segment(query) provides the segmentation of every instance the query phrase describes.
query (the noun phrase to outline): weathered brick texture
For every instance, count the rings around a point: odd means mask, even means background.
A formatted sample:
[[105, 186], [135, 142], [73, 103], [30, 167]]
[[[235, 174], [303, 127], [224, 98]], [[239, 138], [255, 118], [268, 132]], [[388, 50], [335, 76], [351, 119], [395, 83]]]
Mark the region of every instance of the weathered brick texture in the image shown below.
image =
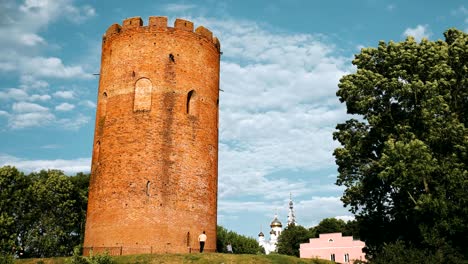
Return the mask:
[[110, 26], [103, 38], [102, 53], [89, 198], [84, 246], [86, 255], [92, 249], [99, 252], [107, 249], [113, 254], [172, 252], [184, 253], [198, 250], [198, 236], [204, 229], [208, 237], [205, 251], [216, 251], [218, 130], [220, 43], [207, 28], [200, 27], [193, 31], [193, 22], [177, 19], [174, 27], [167, 27], [167, 17], [151, 17], [148, 26], [144, 26], [140, 17], [125, 19], [122, 26], [115, 24]]

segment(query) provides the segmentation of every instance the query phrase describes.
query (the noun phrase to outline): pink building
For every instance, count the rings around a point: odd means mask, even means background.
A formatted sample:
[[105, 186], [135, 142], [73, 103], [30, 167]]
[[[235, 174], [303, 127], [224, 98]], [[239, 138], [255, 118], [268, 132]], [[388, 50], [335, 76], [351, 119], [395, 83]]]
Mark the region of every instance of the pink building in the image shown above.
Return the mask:
[[365, 247], [365, 243], [359, 240], [353, 240], [353, 236], [347, 236], [343, 237], [341, 233], [329, 233], [327, 234], [320, 234], [318, 238], [311, 238], [309, 243], [300, 244], [300, 258], [315, 258], [331, 260], [340, 263], [351, 263], [355, 260], [365, 260], [365, 254], [361, 251]]

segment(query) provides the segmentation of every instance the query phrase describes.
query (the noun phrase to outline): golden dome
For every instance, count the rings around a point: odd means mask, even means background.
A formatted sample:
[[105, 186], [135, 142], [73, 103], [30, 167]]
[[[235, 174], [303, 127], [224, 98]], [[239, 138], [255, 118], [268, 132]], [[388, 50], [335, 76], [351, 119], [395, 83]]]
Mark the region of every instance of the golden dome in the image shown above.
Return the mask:
[[276, 215], [273, 221], [272, 221], [270, 226], [273, 228], [274, 227], [282, 227], [282, 224], [278, 219]]

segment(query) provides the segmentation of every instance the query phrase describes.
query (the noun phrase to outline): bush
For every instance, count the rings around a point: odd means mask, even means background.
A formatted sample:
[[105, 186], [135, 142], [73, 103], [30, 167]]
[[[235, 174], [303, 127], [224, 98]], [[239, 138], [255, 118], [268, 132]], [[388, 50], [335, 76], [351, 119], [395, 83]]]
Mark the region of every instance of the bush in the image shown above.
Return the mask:
[[217, 252], [223, 253], [227, 253], [226, 246], [231, 243], [234, 254], [260, 254], [264, 253], [263, 247], [259, 246], [258, 242], [254, 239], [249, 237], [244, 236], [232, 231], [229, 231], [221, 226], [217, 226]]
[[0, 253], [0, 264], [13, 264], [14, 262], [14, 258], [13, 256], [8, 254], [4, 255], [1, 255]]
[[91, 256], [87, 258], [88, 257], [81, 256], [80, 251], [81, 253], [81, 248], [79, 247], [75, 247], [73, 256], [68, 260], [67, 259], [67, 264], [113, 264], [116, 262], [106, 253], [102, 254], [92, 255]]
[[104, 254], [100, 254], [92, 256], [89, 258], [88, 259], [89, 263], [92, 264], [113, 264], [116, 262], [106, 253]]
[[466, 264], [468, 261], [464, 260], [462, 256], [458, 254], [452, 249], [442, 247], [437, 249], [431, 250], [427, 248], [423, 249], [415, 247], [402, 241], [397, 241], [397, 242], [386, 244], [381, 252], [377, 254], [370, 262], [372, 264], [398, 264], [402, 263], [423, 264], [429, 263], [434, 264], [443, 264], [447, 263], [460, 264]]

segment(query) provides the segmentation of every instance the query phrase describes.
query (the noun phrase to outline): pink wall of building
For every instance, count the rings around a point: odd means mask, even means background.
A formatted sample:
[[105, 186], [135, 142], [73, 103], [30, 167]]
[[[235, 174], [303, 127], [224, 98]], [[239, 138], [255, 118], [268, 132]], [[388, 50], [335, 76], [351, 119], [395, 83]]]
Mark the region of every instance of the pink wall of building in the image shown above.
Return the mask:
[[300, 244], [300, 258], [317, 258], [331, 260], [340, 263], [352, 263], [353, 260], [365, 260], [365, 254], [361, 251], [365, 247], [365, 243], [359, 240], [353, 240], [353, 236], [347, 236], [343, 237], [341, 233], [330, 233], [328, 234], [320, 234], [318, 238], [311, 238], [309, 243]]

